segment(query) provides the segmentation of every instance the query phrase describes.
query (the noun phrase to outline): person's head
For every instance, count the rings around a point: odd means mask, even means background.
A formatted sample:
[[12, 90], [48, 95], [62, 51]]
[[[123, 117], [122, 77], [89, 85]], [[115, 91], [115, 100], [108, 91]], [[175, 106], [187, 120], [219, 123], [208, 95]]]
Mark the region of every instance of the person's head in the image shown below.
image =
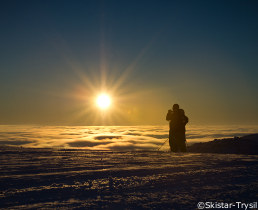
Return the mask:
[[179, 110], [179, 105], [178, 104], [174, 104], [173, 107], [174, 112], [175, 110]]

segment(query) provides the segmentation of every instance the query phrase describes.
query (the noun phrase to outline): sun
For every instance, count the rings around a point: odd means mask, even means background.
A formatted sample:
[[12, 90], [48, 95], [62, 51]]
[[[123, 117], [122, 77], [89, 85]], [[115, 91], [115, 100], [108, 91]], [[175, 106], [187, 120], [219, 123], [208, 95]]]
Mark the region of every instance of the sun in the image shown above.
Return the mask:
[[101, 94], [97, 97], [96, 102], [97, 106], [102, 109], [107, 109], [111, 104], [111, 99], [109, 95], [105, 94]]

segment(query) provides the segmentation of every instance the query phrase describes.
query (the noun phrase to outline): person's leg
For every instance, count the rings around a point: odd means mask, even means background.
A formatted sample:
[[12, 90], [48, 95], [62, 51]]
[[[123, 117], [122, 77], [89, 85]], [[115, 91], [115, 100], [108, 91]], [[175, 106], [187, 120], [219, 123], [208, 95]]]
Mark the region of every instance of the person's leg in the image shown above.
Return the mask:
[[173, 131], [173, 133], [170, 129], [169, 136], [169, 143], [171, 152], [178, 152], [178, 148], [179, 149], [176, 137], [176, 132]]
[[179, 130], [173, 133], [174, 134], [174, 138], [172, 142], [172, 147], [174, 152], [186, 152], [185, 139], [184, 132], [183, 134], [182, 130]]
[[184, 141], [180, 143], [180, 151], [182, 152], [186, 152], [186, 145], [185, 141]]
[[173, 152], [179, 152], [179, 145], [176, 139], [173, 141], [172, 148], [173, 146]]
[[183, 131], [179, 133], [178, 138], [179, 142], [178, 140], [179, 146], [179, 148], [181, 152], [186, 152], [186, 146], [185, 131], [184, 133]]
[[177, 131], [175, 131], [173, 132], [173, 136], [172, 147], [174, 152], [178, 152], [180, 151], [180, 147], [181, 133]]
[[173, 150], [173, 141], [172, 143], [173, 139], [172, 132], [173, 131], [169, 130], [169, 143], [171, 153]]
[[183, 151], [183, 152], [187, 152], [186, 143], [186, 139], [185, 128], [183, 131], [183, 149], [182, 147]]

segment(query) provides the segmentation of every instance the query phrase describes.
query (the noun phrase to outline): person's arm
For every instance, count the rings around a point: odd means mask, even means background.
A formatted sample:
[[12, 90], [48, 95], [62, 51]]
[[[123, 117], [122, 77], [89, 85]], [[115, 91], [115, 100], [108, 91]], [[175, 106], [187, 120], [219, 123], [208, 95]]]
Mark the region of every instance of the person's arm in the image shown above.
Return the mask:
[[172, 112], [171, 110], [168, 110], [168, 112], [166, 116], [166, 120], [168, 121], [171, 120], [171, 116]]
[[186, 125], [189, 121], [188, 117], [186, 116], [184, 116], [184, 124]]

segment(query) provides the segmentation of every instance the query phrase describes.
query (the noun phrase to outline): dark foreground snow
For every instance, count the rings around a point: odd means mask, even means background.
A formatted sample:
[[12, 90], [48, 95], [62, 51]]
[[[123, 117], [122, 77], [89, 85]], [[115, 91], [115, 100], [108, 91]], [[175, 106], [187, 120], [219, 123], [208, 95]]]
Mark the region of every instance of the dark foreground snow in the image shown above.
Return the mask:
[[0, 197], [0, 208], [4, 209], [41, 208], [66, 208], [97, 209], [101, 208], [108, 209], [139, 209], [143, 208], [162, 209], [197, 209], [196, 204], [201, 201], [228, 202], [254, 202], [258, 200], [258, 182], [257, 178], [258, 170], [258, 156], [219, 154], [173, 154], [166, 152], [121, 152], [72, 150], [32, 149], [1, 147], [0, 152], [0, 184], [1, 188]]

